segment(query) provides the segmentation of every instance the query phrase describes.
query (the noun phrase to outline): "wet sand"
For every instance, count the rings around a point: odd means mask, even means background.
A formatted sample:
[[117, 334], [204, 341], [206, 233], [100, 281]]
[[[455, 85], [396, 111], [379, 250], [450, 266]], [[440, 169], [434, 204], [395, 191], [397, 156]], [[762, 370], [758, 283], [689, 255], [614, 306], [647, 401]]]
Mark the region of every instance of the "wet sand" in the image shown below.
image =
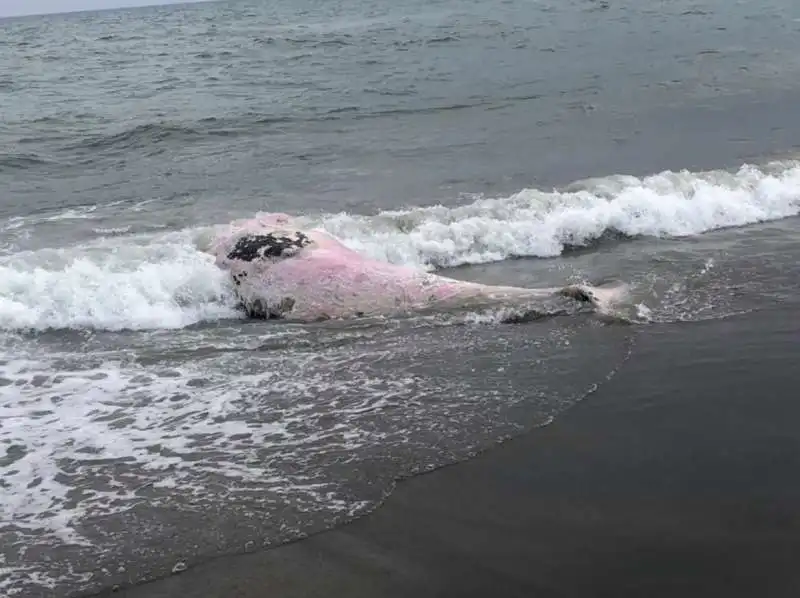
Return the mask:
[[800, 392], [800, 371], [796, 367], [800, 321], [790, 310], [776, 308], [724, 320], [642, 327], [629, 363], [597, 392], [550, 424], [463, 463], [400, 482], [385, 504], [370, 515], [336, 529], [276, 549], [215, 560], [173, 577], [114, 593], [127, 598], [397, 597], [458, 596], [593, 597], [758, 596], [771, 598], [800, 596]]

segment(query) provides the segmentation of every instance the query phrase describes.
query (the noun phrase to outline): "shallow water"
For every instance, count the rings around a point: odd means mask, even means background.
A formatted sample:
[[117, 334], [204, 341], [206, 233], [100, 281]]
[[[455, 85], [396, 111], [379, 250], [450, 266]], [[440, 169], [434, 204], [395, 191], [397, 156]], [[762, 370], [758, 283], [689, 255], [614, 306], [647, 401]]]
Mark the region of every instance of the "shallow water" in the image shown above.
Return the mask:
[[[800, 202], [800, 162], [794, 158], [798, 20], [790, 3], [674, 2], [670, 4], [508, 1], [491, 7], [478, 3], [219, 3], [0, 20], [0, 437], [0, 589], [11, 596], [72, 595], [169, 573], [176, 564], [292, 539], [372, 509], [391, 489], [395, 478], [454, 461], [552, 418], [591, 392], [635, 355], [637, 334], [666, 322], [721, 318], [779, 304], [792, 311]], [[627, 301], [604, 315], [566, 302], [551, 306], [552, 316], [508, 326], [504, 310], [408, 318], [304, 325], [244, 321], [236, 306], [230, 282], [204, 251], [218, 226], [260, 211], [287, 211], [373, 257], [481, 282], [549, 287], [577, 281], [620, 281], [631, 287]]]

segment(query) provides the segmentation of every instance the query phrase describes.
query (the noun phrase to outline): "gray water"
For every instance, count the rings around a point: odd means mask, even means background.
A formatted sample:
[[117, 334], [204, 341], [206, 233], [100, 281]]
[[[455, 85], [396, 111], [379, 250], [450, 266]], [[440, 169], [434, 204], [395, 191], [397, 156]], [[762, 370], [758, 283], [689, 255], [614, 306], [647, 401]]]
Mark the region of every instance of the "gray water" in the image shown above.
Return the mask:
[[[547, 421], [592, 392], [636, 354], [636, 339], [664, 322], [722, 318], [779, 303], [793, 313], [800, 204], [800, 163], [792, 156], [798, 129], [800, 10], [791, 2], [602, 2], [359, 2], [345, 5], [324, 2], [228, 2], [0, 20], [0, 594], [14, 596], [71, 596], [157, 577], [222, 553], [247, 551], [301, 537], [376, 508], [398, 478], [458, 460]], [[563, 302], [544, 307], [552, 316], [509, 326], [504, 310], [408, 318], [304, 325], [244, 321], [228, 280], [204, 250], [220, 225], [261, 211], [286, 211], [374, 257], [489, 283], [550, 286], [572, 281], [622, 281], [631, 291], [624, 302], [605, 314]]]

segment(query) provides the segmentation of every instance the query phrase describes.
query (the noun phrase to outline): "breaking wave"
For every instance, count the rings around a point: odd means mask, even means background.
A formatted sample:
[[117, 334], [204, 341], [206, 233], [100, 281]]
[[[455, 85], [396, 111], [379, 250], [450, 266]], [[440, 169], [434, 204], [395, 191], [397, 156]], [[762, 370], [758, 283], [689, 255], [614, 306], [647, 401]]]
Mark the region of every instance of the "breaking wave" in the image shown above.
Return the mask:
[[[431, 269], [497, 261], [518, 257], [554, 257], [573, 247], [590, 247], [608, 238], [648, 236], [677, 237], [793, 216], [800, 213], [800, 161], [781, 161], [762, 166], [744, 165], [738, 171], [666, 172], [642, 178], [619, 176], [583, 181], [561, 190], [545, 191], [527, 189], [505, 198], [482, 198], [458, 207], [435, 206], [383, 212], [370, 216], [343, 213], [299, 218], [300, 226], [320, 226], [357, 251], [389, 262]], [[80, 246], [11, 253], [0, 256], [0, 330], [35, 330], [79, 328], [114, 330], [179, 328], [206, 321], [240, 317], [229, 279], [202, 249], [203, 241], [215, 232], [212, 226], [147, 236], [128, 234], [125, 222], [103, 213], [103, 209], [119, 209], [101, 206], [81, 212], [80, 218], [102, 219], [104, 226], [91, 229], [100, 237]], [[9, 240], [45, 223], [53, 227], [75, 210], [62, 215], [9, 220], [0, 229]]]
[[41, 331], [47, 329], [88, 328], [114, 330], [181, 328], [203, 321], [237, 317], [236, 304], [226, 275], [215, 266], [211, 256], [196, 249], [187, 235], [167, 235], [142, 244], [124, 238], [120, 244], [95, 244], [72, 248], [48, 249], [5, 256], [0, 261], [0, 329]]
[[668, 171], [647, 177], [615, 176], [576, 183], [563, 190], [545, 191], [526, 189], [505, 198], [483, 198], [456, 208], [439, 206], [382, 212], [372, 217], [342, 213], [317, 219], [314, 223], [340, 238], [352, 248], [386, 261], [435, 268], [492, 262], [517, 257], [555, 257], [570, 248], [590, 246], [607, 237], [679, 237], [788, 217], [800, 214], [800, 161], [781, 161], [763, 167], [744, 165], [737, 172], [715, 171], [697, 173]]

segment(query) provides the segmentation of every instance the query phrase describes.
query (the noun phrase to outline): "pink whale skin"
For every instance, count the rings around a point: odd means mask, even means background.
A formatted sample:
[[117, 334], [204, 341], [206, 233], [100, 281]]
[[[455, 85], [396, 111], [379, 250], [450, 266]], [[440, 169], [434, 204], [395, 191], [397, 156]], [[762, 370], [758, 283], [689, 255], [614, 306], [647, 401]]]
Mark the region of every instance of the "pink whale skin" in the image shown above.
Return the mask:
[[232, 222], [214, 241], [211, 248], [218, 266], [230, 272], [240, 303], [251, 317], [307, 321], [364, 316], [391, 316], [421, 311], [512, 304], [559, 295], [565, 295], [581, 301], [596, 303], [595, 289], [580, 284], [558, 288], [532, 289], [509, 286], [495, 286], [455, 280], [410, 267], [395, 265], [366, 257], [348, 248], [332, 236], [319, 229], [302, 230], [292, 224], [292, 219], [286, 214], [264, 214], [252, 219]]

